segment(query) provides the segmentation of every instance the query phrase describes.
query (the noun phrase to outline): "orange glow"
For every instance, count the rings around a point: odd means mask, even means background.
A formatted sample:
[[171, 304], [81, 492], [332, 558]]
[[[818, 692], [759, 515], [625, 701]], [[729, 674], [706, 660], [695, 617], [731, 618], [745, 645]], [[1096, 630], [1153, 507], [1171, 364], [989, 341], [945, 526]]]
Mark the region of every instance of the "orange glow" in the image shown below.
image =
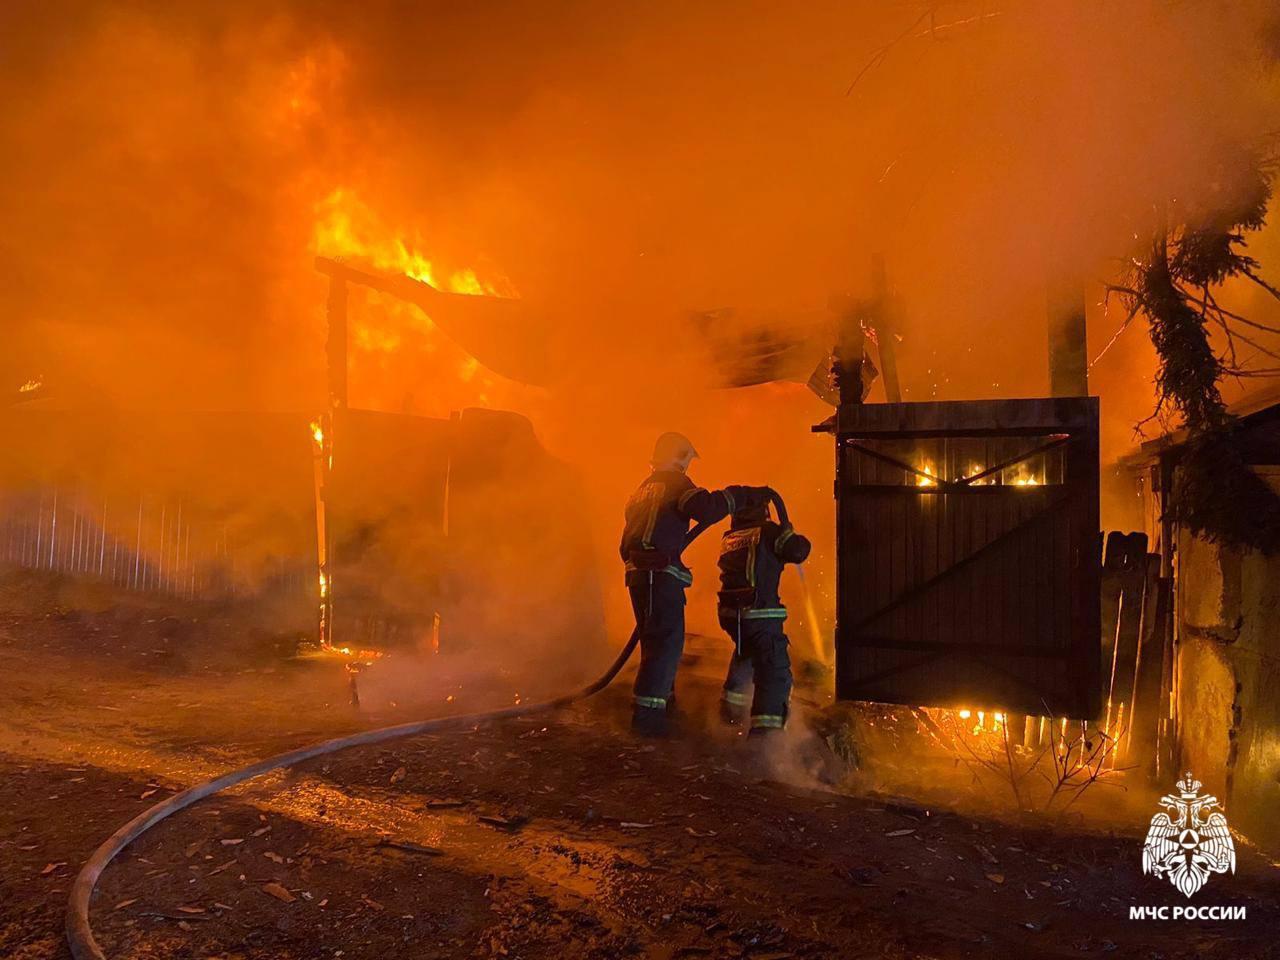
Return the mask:
[[[982, 473], [986, 468], [980, 464], [976, 463], [969, 463], [965, 477], [974, 477]], [[971, 481], [971, 485], [975, 486], [984, 485], [991, 485], [997, 482], [995, 476], [987, 476]]]
[[[349, 328], [355, 406], [440, 416], [468, 406], [490, 407], [511, 405], [507, 381], [490, 372], [453, 340], [418, 306], [383, 292], [362, 289], [350, 303]], [[515, 298], [515, 289], [505, 277], [491, 273], [485, 277], [472, 267], [455, 266], [427, 254], [428, 242], [419, 230], [393, 226], [351, 189], [341, 187], [333, 190], [315, 205], [310, 250], [315, 255], [348, 261], [388, 275], [402, 274], [442, 292], [472, 296]], [[406, 402], [404, 383], [431, 382], [431, 393]]]
[[921, 709], [926, 713], [940, 726], [944, 728], [952, 735], [966, 735], [976, 737], [995, 735], [1002, 735], [1007, 719], [1007, 713], [1000, 711], [977, 710], [970, 708], [936, 708], [926, 707]]
[[[1001, 484], [1020, 487], [1041, 485], [1043, 481], [1032, 473], [1028, 472], [1024, 465], [1018, 465], [971, 482], [972, 486]], [[936, 486], [938, 474], [936, 467], [931, 461], [925, 460], [915, 466], [920, 473], [915, 476], [915, 484], [920, 487]], [[988, 468], [975, 462], [969, 464], [965, 473], [955, 478], [955, 482], [959, 483], [983, 473]]]
[[442, 269], [421, 251], [421, 237], [414, 234], [408, 236], [391, 228], [351, 190], [339, 187], [316, 205], [312, 245], [313, 252], [319, 256], [357, 259], [381, 271], [404, 274], [442, 291], [469, 295], [512, 296], [510, 285], [504, 280], [493, 283], [482, 281], [472, 268]]

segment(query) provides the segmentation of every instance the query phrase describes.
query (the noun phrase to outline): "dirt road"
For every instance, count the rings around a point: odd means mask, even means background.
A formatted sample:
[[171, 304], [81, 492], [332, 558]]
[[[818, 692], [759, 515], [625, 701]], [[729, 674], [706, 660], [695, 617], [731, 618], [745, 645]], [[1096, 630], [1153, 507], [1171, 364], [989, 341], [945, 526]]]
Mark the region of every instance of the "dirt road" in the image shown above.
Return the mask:
[[[782, 783], [753, 766], [741, 738], [710, 723], [721, 648], [692, 641], [701, 662], [685, 673], [682, 733], [672, 742], [640, 743], [624, 732], [625, 682], [580, 709], [346, 752], [198, 805], [154, 830], [107, 870], [94, 903], [94, 924], [111, 957], [379, 958], [402, 957], [863, 957], [1268, 957], [1280, 955], [1279, 869], [1244, 847], [1236, 875], [1215, 878], [1194, 903], [1245, 906], [1245, 921], [1130, 921], [1129, 905], [1186, 904], [1168, 884], [1140, 874], [1141, 821], [1076, 819], [1066, 827], [966, 815], [908, 799]], [[119, 638], [102, 648], [76, 638], [86, 624], [9, 619], [0, 634], [0, 662], [10, 683], [9, 706], [0, 722], [0, 956], [27, 959], [66, 956], [59, 927], [69, 881], [94, 845], [139, 810], [196, 779], [290, 746], [426, 710], [508, 704], [516, 694], [497, 681], [449, 703], [442, 691], [472, 685], [440, 664], [434, 686], [416, 704], [366, 698], [373, 715], [353, 715], [343, 704], [342, 676], [326, 668], [300, 667], [262, 693], [263, 665], [253, 674], [218, 671], [194, 656], [178, 669], [137, 655], [153, 639]]]

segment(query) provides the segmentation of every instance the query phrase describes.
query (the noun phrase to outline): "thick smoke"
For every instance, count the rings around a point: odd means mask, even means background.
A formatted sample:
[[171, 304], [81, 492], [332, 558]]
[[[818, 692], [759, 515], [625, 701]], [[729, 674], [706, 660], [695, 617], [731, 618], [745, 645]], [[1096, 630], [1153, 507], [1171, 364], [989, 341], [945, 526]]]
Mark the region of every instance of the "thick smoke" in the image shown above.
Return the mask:
[[[1159, 201], [1207, 196], [1218, 144], [1255, 141], [1276, 127], [1276, 81], [1263, 60], [1269, 3], [1148, 3], [533, 4], [9, 4], [0, 33], [0, 204], [6, 349], [0, 372], [14, 386], [40, 375], [63, 404], [131, 408], [316, 410], [324, 403], [324, 280], [313, 271], [317, 226], [338, 191], [448, 274], [459, 269], [520, 293], [549, 323], [525, 335], [549, 339], [559, 366], [556, 384], [543, 390], [507, 383], [475, 366], [418, 312], [371, 293], [354, 292], [353, 406], [437, 416], [470, 404], [528, 413], [543, 444], [581, 472], [586, 488], [565, 514], [592, 531], [613, 627], [625, 622], [613, 549], [621, 501], [640, 478], [653, 436], [670, 427], [690, 433], [704, 455], [694, 474], [702, 483], [771, 482], [818, 544], [811, 579], [828, 591], [831, 572], [831, 449], [807, 430], [829, 410], [798, 383], [718, 391], [706, 355], [680, 349], [690, 334], [678, 319], [690, 309], [770, 310], [781, 319], [822, 313], [832, 295], [868, 295], [872, 256], [882, 255], [902, 313], [901, 374], [908, 399], [1042, 395], [1047, 390], [1045, 292], [1048, 281], [1087, 285], [1091, 356], [1101, 351], [1122, 317], [1102, 314], [1100, 282], [1140, 245]], [[1152, 403], [1150, 346], [1135, 327], [1094, 368], [1093, 389], [1103, 397], [1106, 454], [1123, 454]], [[700, 584], [690, 598], [690, 625], [711, 631], [709, 547], [693, 549]]]

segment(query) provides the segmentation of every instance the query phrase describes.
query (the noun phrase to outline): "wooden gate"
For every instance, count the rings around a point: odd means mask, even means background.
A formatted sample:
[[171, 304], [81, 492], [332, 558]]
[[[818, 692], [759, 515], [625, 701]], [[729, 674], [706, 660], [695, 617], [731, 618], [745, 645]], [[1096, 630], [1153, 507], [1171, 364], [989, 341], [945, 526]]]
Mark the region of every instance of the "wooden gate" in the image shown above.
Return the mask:
[[837, 697], [903, 704], [1013, 710], [1033, 714], [1093, 718], [1098, 714], [1100, 691], [1098, 460], [1098, 406], [1094, 398], [843, 405], [837, 415]]

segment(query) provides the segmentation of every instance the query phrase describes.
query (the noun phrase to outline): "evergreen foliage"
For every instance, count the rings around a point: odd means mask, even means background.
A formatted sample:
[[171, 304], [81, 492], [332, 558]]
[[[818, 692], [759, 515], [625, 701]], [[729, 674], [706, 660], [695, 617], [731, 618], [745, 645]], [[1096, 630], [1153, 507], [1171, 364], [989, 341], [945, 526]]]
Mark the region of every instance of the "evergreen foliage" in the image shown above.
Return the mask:
[[[1228, 412], [1218, 387], [1223, 376], [1258, 377], [1280, 375], [1280, 367], [1256, 365], [1258, 355], [1280, 360], [1280, 356], [1256, 340], [1256, 331], [1280, 332], [1220, 306], [1214, 290], [1231, 278], [1245, 278], [1280, 300], [1280, 291], [1259, 276], [1259, 263], [1245, 253], [1245, 233], [1263, 227], [1276, 173], [1273, 161], [1258, 152], [1239, 148], [1219, 151], [1220, 168], [1207, 197], [1196, 204], [1168, 204], [1165, 221], [1146, 258], [1134, 260], [1123, 281], [1110, 287], [1123, 298], [1128, 312], [1126, 323], [1139, 313], [1147, 317], [1158, 357], [1156, 418], [1173, 412], [1183, 423], [1188, 436], [1178, 452], [1174, 486], [1166, 495], [1165, 512], [1175, 521], [1214, 542], [1271, 553], [1280, 552], [1280, 496], [1252, 471], [1232, 438], [1239, 424]], [[1216, 354], [1210, 336], [1211, 326], [1224, 332], [1226, 355]], [[1246, 346], [1256, 351], [1253, 357], [1242, 361], [1239, 355]]]

